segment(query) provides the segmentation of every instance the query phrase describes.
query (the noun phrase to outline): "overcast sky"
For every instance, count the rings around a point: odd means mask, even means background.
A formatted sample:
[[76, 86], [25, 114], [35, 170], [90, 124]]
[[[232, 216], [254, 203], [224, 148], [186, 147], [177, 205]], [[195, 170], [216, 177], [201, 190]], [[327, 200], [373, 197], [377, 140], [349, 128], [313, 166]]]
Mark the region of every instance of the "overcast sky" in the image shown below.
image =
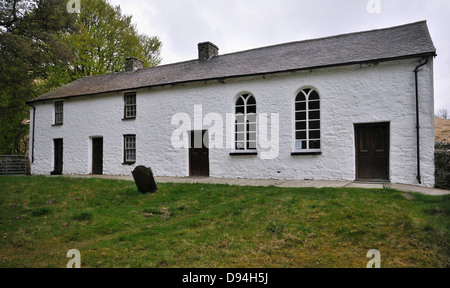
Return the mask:
[[[439, 56], [435, 60], [435, 105], [436, 113], [441, 109], [446, 109], [450, 112], [450, 29], [450, 0], [273, 0], [109, 0], [112, 5], [120, 5], [123, 14], [132, 15], [139, 32], [151, 36], [159, 36], [163, 43], [162, 54], [162, 64], [166, 64], [195, 59], [197, 55], [197, 46], [199, 42], [211, 41], [219, 47], [219, 53], [224, 54], [288, 42], [303, 40], [354, 32], [391, 27], [419, 21], [426, 20]], [[376, 3], [368, 10], [368, 2]]]

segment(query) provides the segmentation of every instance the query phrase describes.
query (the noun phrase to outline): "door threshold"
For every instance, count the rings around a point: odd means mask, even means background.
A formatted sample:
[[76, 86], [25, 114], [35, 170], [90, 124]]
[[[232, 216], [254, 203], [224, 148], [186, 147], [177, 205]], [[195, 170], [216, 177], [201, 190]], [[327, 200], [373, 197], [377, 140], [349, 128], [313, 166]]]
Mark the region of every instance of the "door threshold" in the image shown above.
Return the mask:
[[391, 183], [390, 180], [376, 179], [359, 179], [352, 182], [356, 183], [371, 184], [390, 183]]

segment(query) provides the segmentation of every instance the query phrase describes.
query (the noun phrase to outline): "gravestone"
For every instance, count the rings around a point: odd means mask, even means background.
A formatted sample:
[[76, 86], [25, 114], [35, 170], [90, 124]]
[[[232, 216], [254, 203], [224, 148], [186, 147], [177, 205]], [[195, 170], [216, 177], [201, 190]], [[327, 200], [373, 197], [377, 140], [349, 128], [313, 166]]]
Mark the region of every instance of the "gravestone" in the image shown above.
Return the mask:
[[140, 192], [144, 194], [150, 193], [154, 193], [158, 190], [151, 168], [148, 168], [144, 166], [137, 166], [132, 173], [134, 179], [137, 187], [139, 191]]

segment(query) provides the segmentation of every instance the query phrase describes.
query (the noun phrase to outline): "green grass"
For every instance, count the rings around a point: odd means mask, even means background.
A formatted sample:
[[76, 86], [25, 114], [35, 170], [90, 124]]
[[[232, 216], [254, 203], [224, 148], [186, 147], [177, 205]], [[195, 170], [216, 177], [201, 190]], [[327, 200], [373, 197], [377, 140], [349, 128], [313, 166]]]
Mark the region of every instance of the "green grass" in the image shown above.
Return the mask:
[[366, 255], [369, 250], [378, 249], [381, 253], [381, 267], [450, 267], [450, 197], [414, 194], [410, 201], [397, 191], [386, 189], [332, 189], [257, 187], [238, 187], [223, 185], [189, 184], [159, 184], [159, 191], [154, 194], [141, 195], [133, 182], [98, 179], [78, 179], [62, 177], [0, 177], [0, 267], [65, 267], [69, 259], [65, 257], [68, 250], [77, 249], [81, 252], [82, 267], [252, 267], [256, 268], [271, 267], [351, 267], [364, 268], [369, 260]]

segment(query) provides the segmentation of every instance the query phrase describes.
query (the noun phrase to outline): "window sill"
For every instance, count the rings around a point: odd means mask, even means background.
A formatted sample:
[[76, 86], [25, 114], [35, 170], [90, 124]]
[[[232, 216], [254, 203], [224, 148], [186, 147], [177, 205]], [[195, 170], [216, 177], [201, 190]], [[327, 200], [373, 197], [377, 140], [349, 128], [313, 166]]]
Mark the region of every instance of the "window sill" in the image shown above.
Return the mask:
[[322, 151], [317, 151], [313, 152], [309, 151], [310, 152], [293, 152], [292, 151], [291, 156], [311, 156], [322, 155]]
[[58, 123], [60, 124], [53, 124], [52, 127], [58, 127], [63, 126], [63, 123]]
[[121, 164], [124, 165], [131, 166], [136, 164], [136, 162], [126, 162]]
[[132, 117], [128, 118], [123, 118], [122, 121], [127, 121], [136, 120], [136, 117]]
[[257, 156], [258, 154], [258, 152], [256, 151], [246, 151], [238, 152], [240, 151], [237, 151], [230, 153], [230, 156]]

